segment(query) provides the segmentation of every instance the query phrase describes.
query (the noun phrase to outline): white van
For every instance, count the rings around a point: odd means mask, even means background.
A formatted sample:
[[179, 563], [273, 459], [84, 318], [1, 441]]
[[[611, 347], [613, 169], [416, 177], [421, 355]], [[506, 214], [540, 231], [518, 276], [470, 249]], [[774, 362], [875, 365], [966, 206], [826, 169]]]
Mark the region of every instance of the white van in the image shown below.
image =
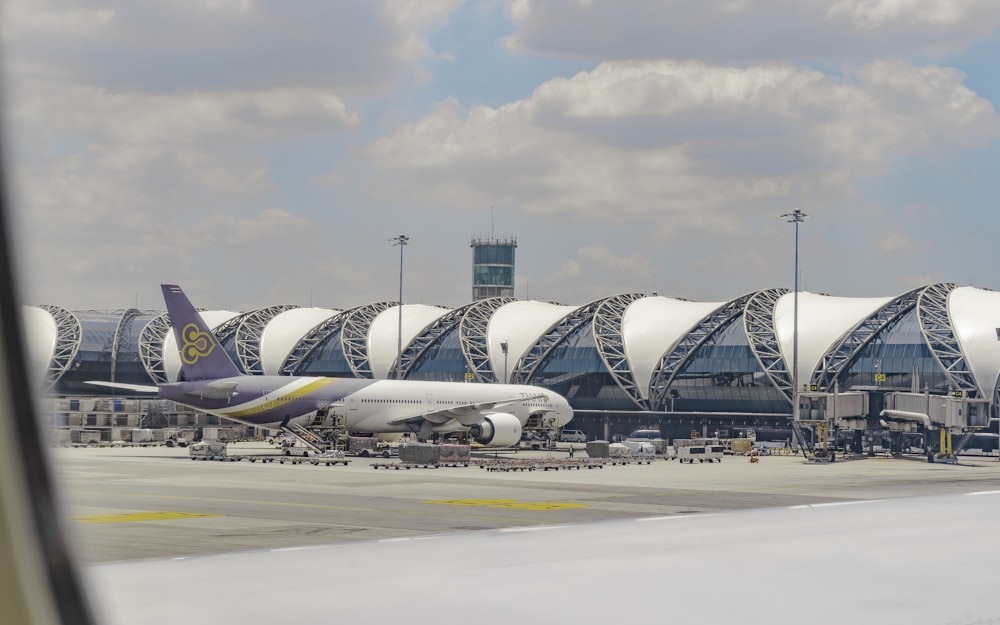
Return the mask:
[[559, 442], [567, 442], [584, 443], [588, 440], [586, 434], [580, 430], [571, 430], [563, 429], [560, 434]]

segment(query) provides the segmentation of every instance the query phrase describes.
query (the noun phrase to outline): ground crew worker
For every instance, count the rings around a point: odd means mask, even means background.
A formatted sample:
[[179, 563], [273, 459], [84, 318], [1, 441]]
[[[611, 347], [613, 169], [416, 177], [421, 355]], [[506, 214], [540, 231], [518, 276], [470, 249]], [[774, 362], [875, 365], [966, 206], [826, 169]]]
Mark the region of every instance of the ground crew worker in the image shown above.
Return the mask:
[[569, 450], [569, 458], [573, 458], [574, 454], [574, 449], [572, 445], [570, 445]]

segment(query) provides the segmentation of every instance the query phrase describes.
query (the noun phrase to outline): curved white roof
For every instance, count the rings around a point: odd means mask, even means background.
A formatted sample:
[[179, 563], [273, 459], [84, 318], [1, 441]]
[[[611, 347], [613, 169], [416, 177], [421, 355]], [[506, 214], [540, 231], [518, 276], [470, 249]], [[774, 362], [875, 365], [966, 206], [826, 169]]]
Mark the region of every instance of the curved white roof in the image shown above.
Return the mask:
[[276, 375], [280, 374], [280, 368], [289, 354], [303, 337], [314, 327], [338, 313], [338, 311], [324, 308], [298, 308], [285, 311], [275, 316], [268, 322], [263, 331], [260, 340], [260, 354], [261, 362], [265, 375]]
[[[377, 315], [370, 326], [368, 338], [368, 356], [373, 377], [377, 379], [388, 377], [390, 371], [397, 358], [398, 352], [399, 322], [400, 318], [399, 306], [394, 306]], [[404, 304], [402, 308], [402, 346], [404, 347], [433, 322], [449, 313], [450, 309], [420, 304]]]
[[49, 370], [49, 366], [54, 355], [57, 339], [57, 324], [54, 318], [47, 310], [33, 306], [22, 306], [22, 315], [25, 332], [25, 344], [27, 363], [30, 369], [29, 373], [34, 381], [39, 385], [43, 384]]
[[636, 383], [643, 398], [648, 398], [648, 388], [653, 371], [664, 353], [699, 321], [724, 303], [694, 302], [658, 296], [637, 299], [628, 306], [623, 316], [622, 329], [625, 352], [633, 371]]
[[[514, 301], [500, 307], [492, 315], [487, 330], [487, 341], [491, 364], [499, 380], [509, 380], [510, 373], [518, 361], [545, 332], [559, 321], [580, 307], [554, 304], [540, 301]], [[504, 356], [501, 345], [505, 340], [508, 344], [507, 371], [504, 370]]]
[[[167, 333], [163, 345], [163, 358], [166, 375], [168, 381], [178, 381], [180, 373], [181, 363], [176, 341], [173, 331]], [[229, 311], [203, 311], [199, 313], [210, 329], [214, 330], [233, 318], [241, 314]]]
[[994, 387], [1000, 375], [1000, 292], [991, 291], [970, 287], [958, 287], [951, 292], [948, 299], [948, 308], [950, 317], [956, 336], [982, 396], [988, 399], [992, 397]]
[[[871, 298], [857, 298], [837, 297], [800, 291], [798, 295], [798, 385], [808, 384], [812, 373], [824, 354], [844, 333], [891, 301], [893, 297]], [[780, 298], [775, 306], [774, 323], [780, 350], [790, 372], [793, 365], [794, 324], [794, 293], [788, 293]]]

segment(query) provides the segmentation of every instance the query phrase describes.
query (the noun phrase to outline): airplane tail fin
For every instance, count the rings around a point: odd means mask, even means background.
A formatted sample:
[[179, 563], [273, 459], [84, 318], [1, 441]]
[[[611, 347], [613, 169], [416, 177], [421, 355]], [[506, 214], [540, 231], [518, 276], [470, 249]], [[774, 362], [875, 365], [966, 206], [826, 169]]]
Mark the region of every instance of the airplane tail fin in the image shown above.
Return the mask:
[[234, 377], [242, 375], [182, 290], [179, 286], [163, 284], [161, 288], [181, 358], [183, 379], [190, 381]]

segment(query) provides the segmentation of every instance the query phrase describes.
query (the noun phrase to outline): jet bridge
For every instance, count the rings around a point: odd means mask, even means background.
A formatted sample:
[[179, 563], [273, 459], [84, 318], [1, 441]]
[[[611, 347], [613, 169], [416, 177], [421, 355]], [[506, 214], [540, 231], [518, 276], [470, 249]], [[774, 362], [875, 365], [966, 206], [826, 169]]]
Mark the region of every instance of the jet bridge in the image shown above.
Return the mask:
[[[834, 456], [830, 450], [829, 441], [833, 425], [843, 428], [864, 430], [867, 426], [868, 402], [868, 394], [863, 392], [828, 393], [818, 392], [802, 392], [797, 395], [798, 406], [797, 419], [793, 424], [793, 431], [800, 446], [811, 458], [833, 460]], [[812, 440], [807, 440], [802, 430], [803, 426], [809, 427], [813, 433]]]
[[886, 407], [879, 413], [881, 425], [893, 432], [914, 432], [922, 427], [926, 433], [935, 428], [939, 431], [939, 450], [935, 457], [949, 461], [955, 458], [952, 443], [952, 435], [967, 433], [986, 428], [989, 424], [990, 402], [985, 399], [971, 398], [961, 391], [956, 391], [949, 395], [932, 395], [928, 393], [910, 393], [896, 392], [886, 394]]

